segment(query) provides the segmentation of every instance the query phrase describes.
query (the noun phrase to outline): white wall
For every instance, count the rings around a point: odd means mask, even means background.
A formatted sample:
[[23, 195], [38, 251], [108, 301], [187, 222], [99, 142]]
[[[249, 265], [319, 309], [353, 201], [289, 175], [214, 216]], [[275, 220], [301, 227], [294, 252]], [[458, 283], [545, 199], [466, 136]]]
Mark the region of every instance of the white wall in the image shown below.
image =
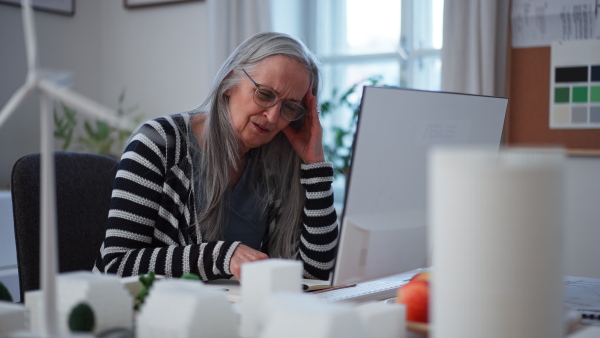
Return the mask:
[[142, 105], [141, 109], [149, 116], [157, 116], [187, 110], [198, 106], [205, 97], [208, 82], [206, 78], [208, 54], [207, 48], [208, 32], [205, 2], [195, 2], [162, 6], [144, 9], [128, 10], [124, 9], [121, 0], [113, 0], [103, 4], [101, 29], [102, 35], [101, 65], [102, 71], [102, 100], [115, 103], [122, 87], [127, 86], [127, 99], [131, 102], [138, 102]]
[[[41, 66], [48, 69], [69, 71], [74, 74], [74, 90], [116, 110], [119, 94], [126, 87], [125, 106], [139, 105], [138, 112], [148, 118], [190, 109], [198, 106], [206, 95], [208, 82], [207, 56], [207, 3], [202, 1], [135, 9], [125, 9], [122, 0], [76, 0], [75, 16], [69, 17], [34, 10], [36, 22]], [[0, 128], [0, 189], [8, 188], [13, 163], [23, 155], [39, 151], [39, 107], [36, 96], [28, 99], [19, 111]], [[26, 71], [25, 50], [23, 39], [20, 8], [0, 4], [0, 106], [4, 105], [17, 88], [24, 82]]]

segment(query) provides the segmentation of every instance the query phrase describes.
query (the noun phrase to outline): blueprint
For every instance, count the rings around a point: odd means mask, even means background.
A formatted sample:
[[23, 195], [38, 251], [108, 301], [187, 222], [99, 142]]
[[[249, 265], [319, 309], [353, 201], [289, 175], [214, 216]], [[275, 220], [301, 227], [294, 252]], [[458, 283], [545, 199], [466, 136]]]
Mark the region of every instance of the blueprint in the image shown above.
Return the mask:
[[598, 16], [600, 0], [513, 0], [511, 14], [512, 40], [512, 46], [516, 48], [549, 46], [554, 41], [594, 39], [600, 37], [600, 20]]

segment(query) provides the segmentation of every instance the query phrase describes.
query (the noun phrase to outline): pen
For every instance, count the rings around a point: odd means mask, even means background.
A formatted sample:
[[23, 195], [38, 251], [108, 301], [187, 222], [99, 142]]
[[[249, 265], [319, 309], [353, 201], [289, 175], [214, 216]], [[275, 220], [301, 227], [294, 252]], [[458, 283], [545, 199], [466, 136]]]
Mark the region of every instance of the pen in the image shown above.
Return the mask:
[[319, 293], [331, 291], [345, 288], [354, 287], [358, 284], [349, 284], [347, 285], [331, 287], [328, 288], [311, 291], [307, 291], [309, 292], [314, 293]]

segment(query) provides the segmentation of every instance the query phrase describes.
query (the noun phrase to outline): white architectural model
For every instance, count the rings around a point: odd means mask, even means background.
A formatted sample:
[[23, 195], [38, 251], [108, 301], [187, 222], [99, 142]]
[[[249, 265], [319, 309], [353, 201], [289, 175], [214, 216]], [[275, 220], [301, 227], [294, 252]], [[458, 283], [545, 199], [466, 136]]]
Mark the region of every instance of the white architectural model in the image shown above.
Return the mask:
[[5, 337], [10, 333], [26, 329], [26, 308], [22, 305], [6, 301], [0, 301], [0, 337]]
[[339, 303], [326, 303], [308, 294], [298, 293], [274, 293], [265, 299], [265, 304], [260, 309], [260, 318], [265, 320], [256, 338], [303, 338], [307, 337], [316, 338], [369, 338], [369, 334], [355, 306]]
[[136, 337], [151, 338], [233, 338], [237, 337], [238, 319], [224, 292], [208, 287], [198, 280], [173, 279], [155, 280], [136, 320]]
[[242, 307], [240, 332], [242, 337], [255, 337], [258, 331], [258, 316], [257, 309], [265, 299], [268, 296], [275, 292], [292, 292], [301, 293], [302, 289], [302, 263], [296, 260], [268, 259], [268, 260], [246, 263], [242, 265], [242, 270], [243, 282], [241, 285]]
[[[95, 318], [95, 324], [93, 332], [95, 335], [113, 329], [132, 329], [133, 323], [133, 299], [129, 293], [116, 276], [108, 275], [97, 275], [87, 271], [79, 271], [59, 274], [57, 280], [57, 315], [60, 333], [69, 333], [68, 323], [69, 317], [73, 308], [84, 301], [92, 308]], [[37, 333], [42, 332], [39, 309], [41, 309], [42, 291], [37, 291], [26, 292], [25, 303], [29, 313], [29, 330]]]
[[388, 337], [401, 338], [406, 338], [406, 305], [396, 303], [388, 304], [385, 302], [371, 302], [363, 304], [357, 306], [356, 309], [369, 333], [368, 338], [384, 338]]
[[97, 275], [87, 271], [79, 271], [59, 274], [57, 281], [58, 318], [60, 324], [59, 329], [63, 332], [69, 332], [68, 323], [69, 316], [73, 308], [82, 302], [86, 302], [93, 310], [95, 317], [95, 326], [93, 332], [95, 335], [110, 329], [132, 329], [133, 323], [133, 299], [117, 277], [113, 275]]
[[41, 290], [32, 290], [30, 291], [26, 291], [24, 295], [24, 303], [27, 310], [27, 318], [26, 327], [28, 331], [32, 332], [41, 333], [42, 331], [42, 325], [40, 316], [42, 315], [42, 303], [43, 295]]

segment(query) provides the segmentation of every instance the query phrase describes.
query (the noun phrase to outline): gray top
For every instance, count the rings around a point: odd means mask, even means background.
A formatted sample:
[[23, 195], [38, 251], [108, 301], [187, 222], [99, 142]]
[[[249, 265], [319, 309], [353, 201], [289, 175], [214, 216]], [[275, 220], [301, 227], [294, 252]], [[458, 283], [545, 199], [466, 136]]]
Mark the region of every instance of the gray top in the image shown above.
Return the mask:
[[266, 231], [267, 225], [266, 215], [260, 211], [259, 198], [253, 190], [249, 181], [249, 170], [252, 159], [250, 157], [242, 176], [231, 192], [229, 211], [226, 227], [222, 238], [227, 241], [239, 241], [253, 249], [260, 250], [264, 235]]

